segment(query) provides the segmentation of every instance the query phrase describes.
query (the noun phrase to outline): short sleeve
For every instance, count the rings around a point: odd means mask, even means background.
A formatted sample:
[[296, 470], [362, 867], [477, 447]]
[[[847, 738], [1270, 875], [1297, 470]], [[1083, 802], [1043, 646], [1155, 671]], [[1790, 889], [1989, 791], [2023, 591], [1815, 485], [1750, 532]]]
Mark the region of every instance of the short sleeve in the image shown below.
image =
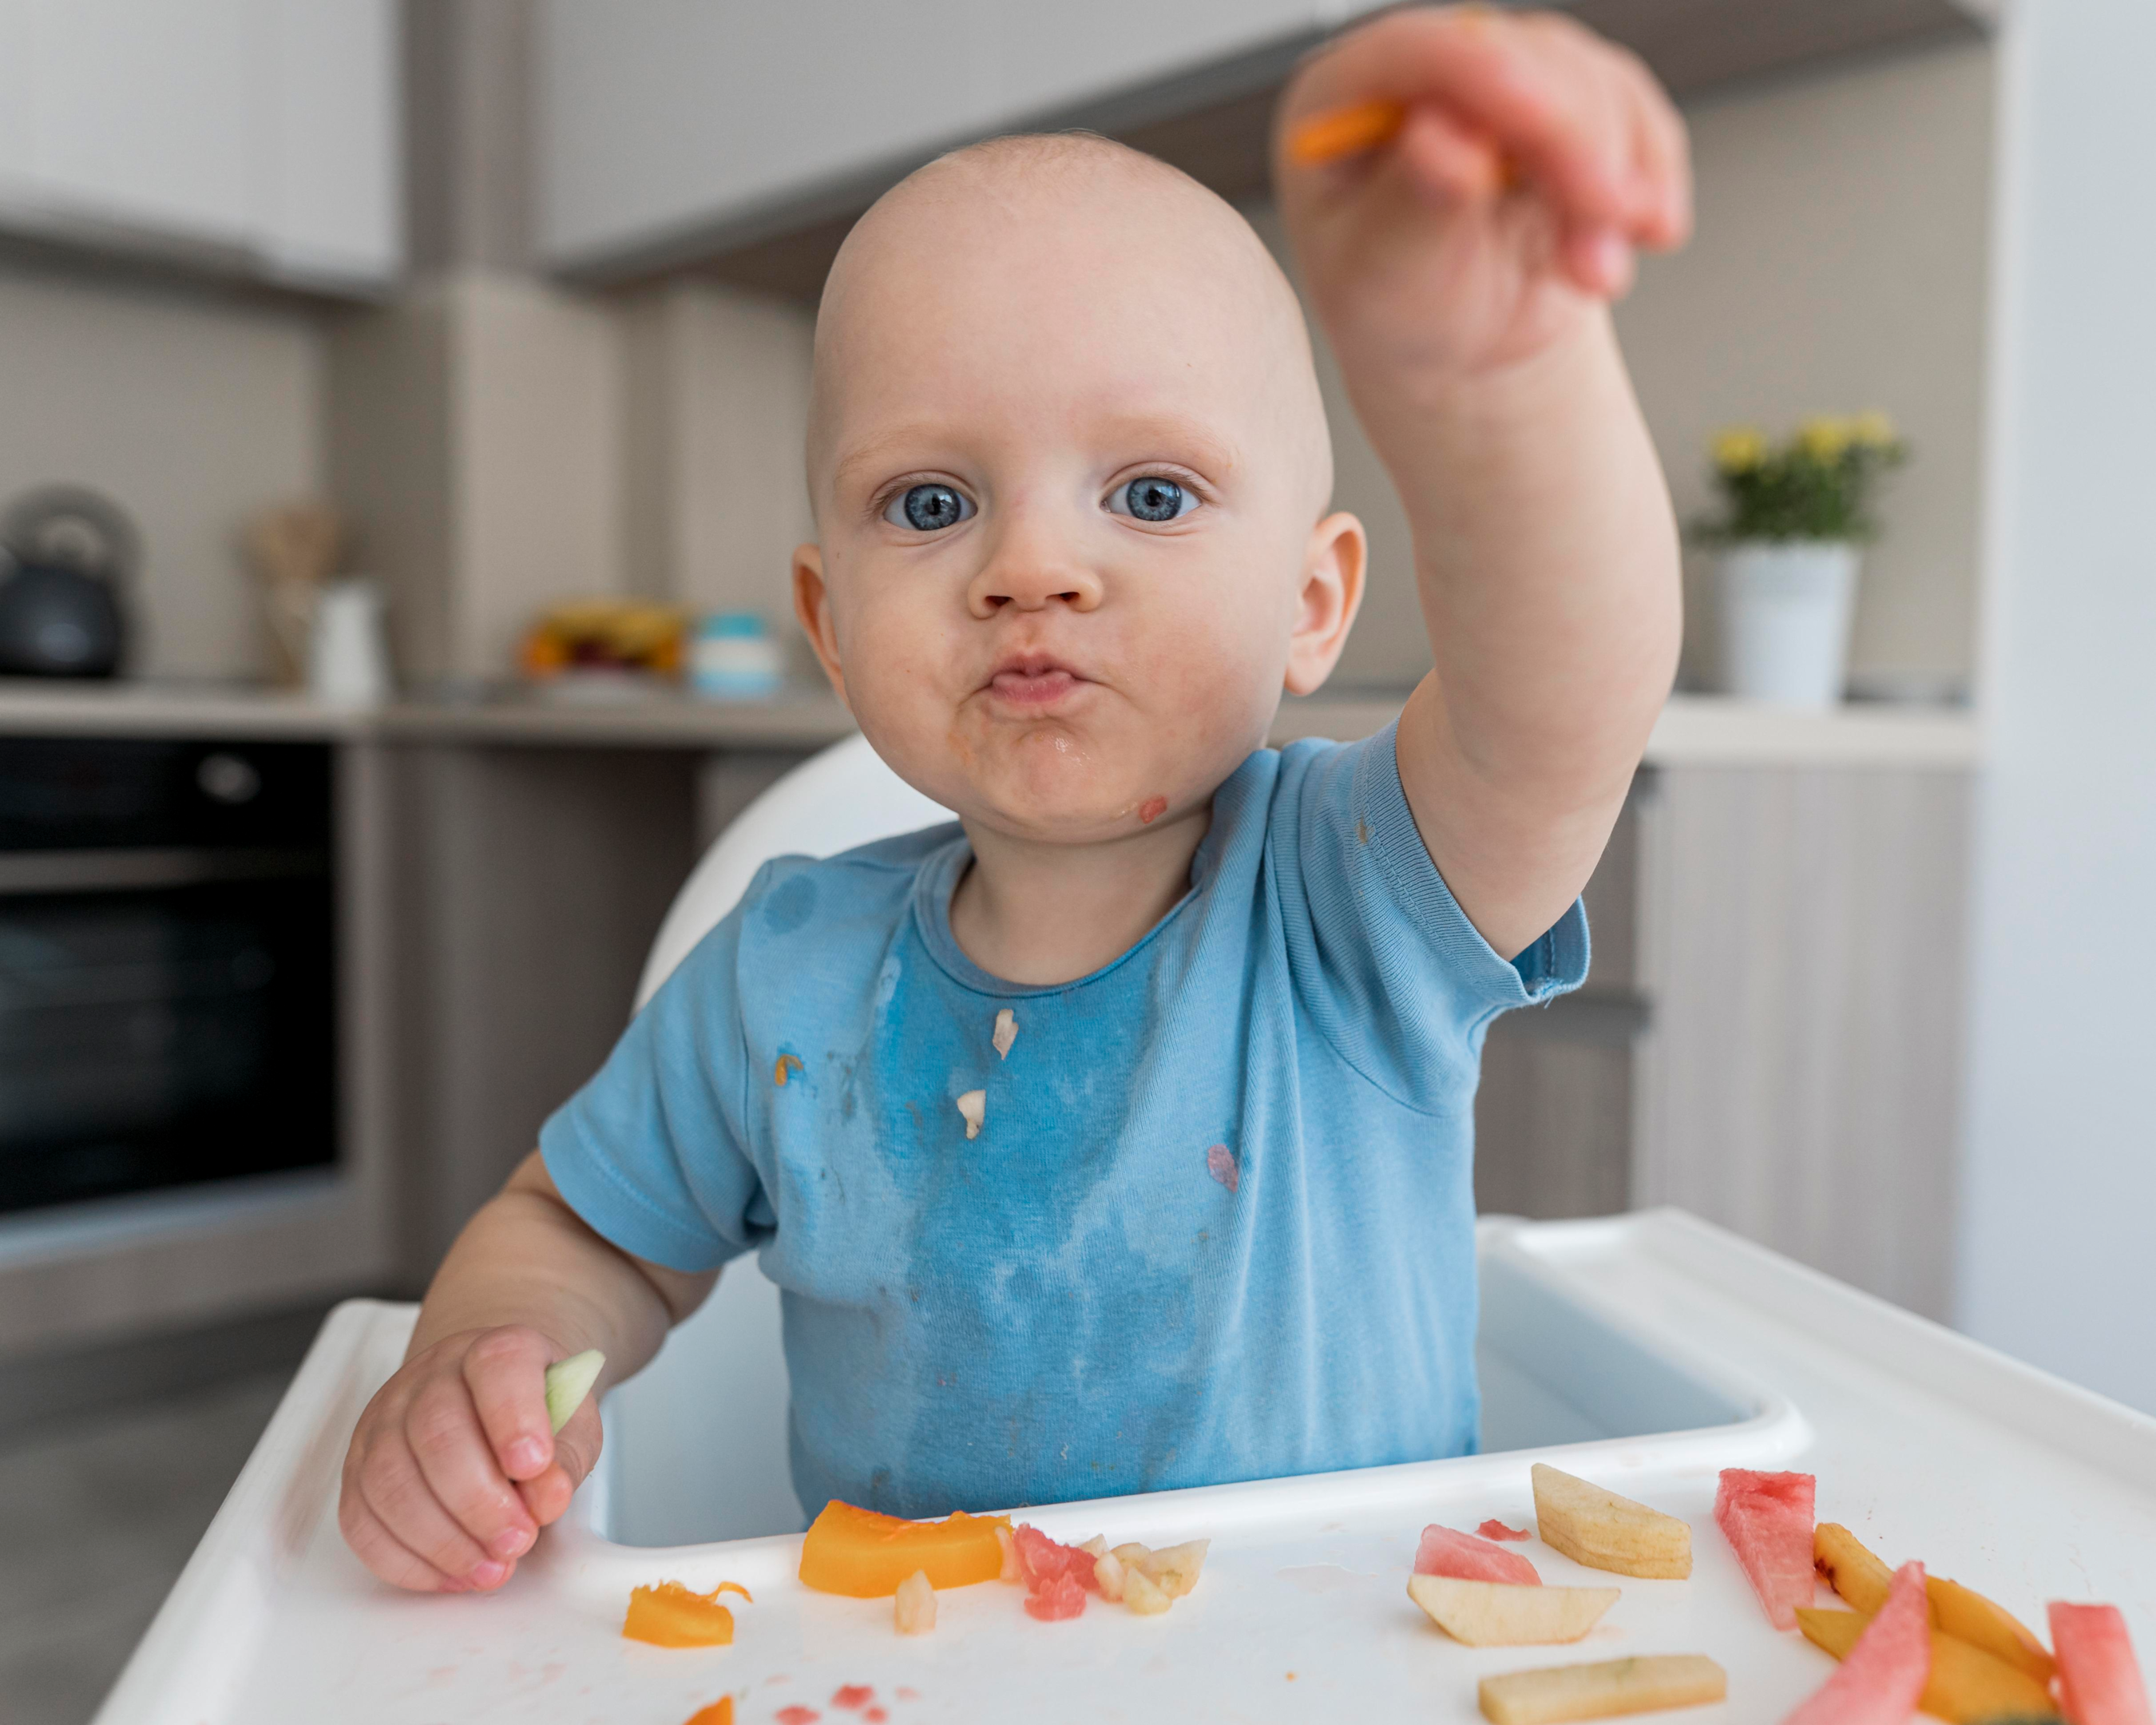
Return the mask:
[[1454, 1112], [1472, 1106], [1481, 1044], [1489, 1023], [1504, 1010], [1548, 1001], [1584, 981], [1590, 956], [1584, 906], [1577, 900], [1551, 929], [1509, 963], [1493, 950], [1455, 902], [1417, 829], [1399, 776], [1394, 725], [1355, 745], [1295, 744], [1286, 754], [1270, 839], [1281, 899], [1281, 911], [1298, 993], [1318, 1029], [1344, 1059], [1399, 1101], [1429, 1112]]
[[[742, 910], [737, 906], [698, 944], [629, 1026], [601, 1070], [546, 1122], [539, 1137], [544, 1163], [566, 1201], [593, 1230], [627, 1253], [682, 1271], [708, 1271], [760, 1245], [773, 1231], [773, 1209], [746, 1145], [742, 1109], [747, 1060], [736, 975]], [[744, 896], [743, 906], [754, 900], [762, 875]]]

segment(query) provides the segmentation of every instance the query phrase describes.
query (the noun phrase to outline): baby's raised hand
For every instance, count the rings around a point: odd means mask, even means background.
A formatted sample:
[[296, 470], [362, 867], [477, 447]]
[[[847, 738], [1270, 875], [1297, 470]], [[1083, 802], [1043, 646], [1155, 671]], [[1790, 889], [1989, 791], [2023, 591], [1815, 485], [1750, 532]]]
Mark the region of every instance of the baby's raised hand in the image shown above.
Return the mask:
[[[1306, 278], [1361, 402], [1373, 367], [1389, 375], [1463, 376], [1525, 358], [1558, 338], [1584, 312], [1630, 286], [1635, 249], [1675, 247], [1690, 230], [1691, 188], [1685, 128], [1659, 85], [1637, 59], [1563, 16], [1465, 6], [1398, 11], [1344, 35], [1300, 70], [1281, 100], [1275, 149], [1276, 185]], [[1299, 161], [1298, 129], [1318, 116], [1395, 104], [1400, 124], [1380, 146], [1328, 162]]]
[[544, 1371], [564, 1353], [535, 1328], [504, 1327], [451, 1334], [411, 1358], [376, 1394], [357, 1422], [343, 1470], [339, 1526], [368, 1569], [385, 1581], [412, 1589], [458, 1592], [501, 1586], [543, 1526], [558, 1518], [598, 1455], [602, 1437], [596, 1396], [587, 1398], [557, 1435], [552, 1434], [544, 1392]]

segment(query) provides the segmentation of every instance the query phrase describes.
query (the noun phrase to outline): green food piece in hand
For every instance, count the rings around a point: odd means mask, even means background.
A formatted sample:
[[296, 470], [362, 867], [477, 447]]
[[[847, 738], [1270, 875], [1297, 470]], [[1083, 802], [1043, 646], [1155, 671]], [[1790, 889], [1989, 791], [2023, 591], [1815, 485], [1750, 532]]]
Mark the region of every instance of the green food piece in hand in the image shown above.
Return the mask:
[[545, 1372], [545, 1394], [552, 1431], [557, 1435], [588, 1396], [604, 1363], [605, 1355], [597, 1349], [588, 1349], [549, 1366]]

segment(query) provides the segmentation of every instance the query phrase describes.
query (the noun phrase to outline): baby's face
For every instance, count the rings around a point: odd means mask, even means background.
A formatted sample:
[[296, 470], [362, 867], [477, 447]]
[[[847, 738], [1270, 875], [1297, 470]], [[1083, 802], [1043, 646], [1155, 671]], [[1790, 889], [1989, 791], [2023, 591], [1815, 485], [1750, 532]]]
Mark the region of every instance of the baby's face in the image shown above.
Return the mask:
[[1360, 588], [1360, 532], [1345, 516], [1319, 524], [1331, 479], [1322, 418], [1294, 303], [1240, 219], [1205, 194], [1108, 160], [1097, 172], [1058, 166], [1035, 182], [954, 166], [873, 213], [842, 259], [819, 326], [819, 400], [810, 469], [820, 539], [796, 563], [803, 619], [865, 734], [906, 779], [968, 819], [1015, 836], [1081, 842], [1113, 837], [1200, 806], [1263, 737], [1284, 685], [1313, 689], [1331, 668]]

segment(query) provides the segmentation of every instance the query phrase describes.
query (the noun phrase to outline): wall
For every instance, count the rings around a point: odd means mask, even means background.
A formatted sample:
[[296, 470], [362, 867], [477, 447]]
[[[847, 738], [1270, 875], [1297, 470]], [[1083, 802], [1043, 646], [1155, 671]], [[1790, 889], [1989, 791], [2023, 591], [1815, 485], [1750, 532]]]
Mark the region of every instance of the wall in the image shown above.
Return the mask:
[[146, 566], [131, 609], [137, 626], [130, 669], [158, 676], [228, 677], [259, 675], [264, 645], [236, 538], [243, 517], [259, 506], [318, 492], [322, 479], [323, 334], [310, 315], [265, 300], [244, 300], [169, 284], [143, 285], [83, 271], [0, 266], [0, 506], [30, 485], [64, 480], [104, 491], [131, 515], [142, 536]]
[[2147, 1094], [2156, 971], [2156, 545], [2146, 504], [2156, 465], [2156, 325], [2149, 308], [2156, 237], [2145, 217], [2156, 166], [2156, 107], [2148, 100], [2148, 68], [2156, 64], [2156, 11], [2143, 0], [2050, 0], [2017, 9], [2003, 45], [2001, 305], [1994, 326], [1995, 424], [1983, 685], [1989, 737], [1979, 831], [1976, 938], [1958, 1321], [1979, 1338], [2156, 1413], [2156, 1260], [2148, 1240], [2156, 1204], [2156, 1141]]
[[[1690, 108], [1700, 211], [1697, 238], [1681, 254], [1648, 260], [1617, 324], [1682, 518], [1708, 504], [1702, 450], [1712, 429], [1736, 420], [1783, 428], [1810, 413], [1885, 406], [1913, 439], [1917, 456], [1892, 482], [1885, 540], [1870, 553], [1853, 644], [1853, 671], [1878, 684], [1925, 691], [1966, 683], [1974, 651], [1987, 263], [1992, 49], [1977, 43], [1869, 62], [1803, 79], [1745, 89]], [[1337, 506], [1361, 514], [1372, 533], [1372, 589], [1335, 686], [1409, 683], [1429, 665], [1404, 514], [1358, 427], [1321, 340], [1319, 370], [1335, 437]], [[1700, 557], [1688, 574], [1687, 675], [1712, 677], [1712, 611]], [[1245, 208], [1278, 256], [1285, 238], [1269, 203]]]
[[[1682, 254], [1648, 260], [1617, 322], [1683, 519], [1709, 504], [1703, 448], [1713, 429], [1737, 421], [1784, 429], [1805, 414], [1885, 408], [1912, 438], [1915, 459], [1893, 479], [1885, 502], [1886, 536], [1868, 556], [1851, 652], [1856, 676], [1919, 687], [1965, 682], [1973, 665], [1981, 460], [1994, 55], [1981, 42], [1869, 62], [1835, 74], [1742, 91], [1688, 110], [1697, 182], [1697, 238]], [[1712, 607], [1702, 567], [1692, 570], [1686, 670], [1712, 675]]]

